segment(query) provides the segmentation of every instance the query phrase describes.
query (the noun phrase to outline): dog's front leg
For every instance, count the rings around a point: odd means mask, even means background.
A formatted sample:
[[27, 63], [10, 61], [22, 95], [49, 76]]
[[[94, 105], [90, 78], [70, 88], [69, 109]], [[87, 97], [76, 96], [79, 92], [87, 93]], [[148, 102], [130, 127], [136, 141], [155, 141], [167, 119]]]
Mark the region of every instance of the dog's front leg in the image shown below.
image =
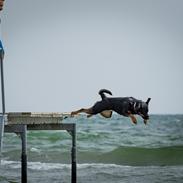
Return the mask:
[[136, 124], [137, 124], [137, 120], [135, 116], [129, 112], [128, 111], [128, 115], [133, 123]]
[[135, 116], [131, 114], [128, 116], [130, 117], [132, 122], [135, 124], [137, 124], [137, 120]]

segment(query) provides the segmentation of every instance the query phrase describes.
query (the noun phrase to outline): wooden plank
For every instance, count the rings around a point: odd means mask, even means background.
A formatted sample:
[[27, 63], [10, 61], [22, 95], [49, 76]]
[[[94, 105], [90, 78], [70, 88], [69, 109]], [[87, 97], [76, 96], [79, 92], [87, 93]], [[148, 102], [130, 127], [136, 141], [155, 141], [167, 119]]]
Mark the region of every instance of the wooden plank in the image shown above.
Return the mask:
[[57, 124], [62, 123], [63, 119], [64, 119], [70, 116], [70, 114], [68, 113], [42, 113], [24, 112], [18, 112], [14, 113], [7, 113], [7, 124]]

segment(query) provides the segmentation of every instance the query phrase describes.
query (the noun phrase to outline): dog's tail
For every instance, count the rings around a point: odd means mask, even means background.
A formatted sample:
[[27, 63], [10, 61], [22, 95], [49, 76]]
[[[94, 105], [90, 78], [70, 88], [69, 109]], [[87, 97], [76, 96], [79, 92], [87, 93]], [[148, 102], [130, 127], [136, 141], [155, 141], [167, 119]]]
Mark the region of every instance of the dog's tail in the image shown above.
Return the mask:
[[101, 89], [98, 93], [101, 97], [103, 101], [104, 97], [105, 99], [106, 97], [104, 93], [106, 93], [112, 95], [112, 92], [106, 89]]

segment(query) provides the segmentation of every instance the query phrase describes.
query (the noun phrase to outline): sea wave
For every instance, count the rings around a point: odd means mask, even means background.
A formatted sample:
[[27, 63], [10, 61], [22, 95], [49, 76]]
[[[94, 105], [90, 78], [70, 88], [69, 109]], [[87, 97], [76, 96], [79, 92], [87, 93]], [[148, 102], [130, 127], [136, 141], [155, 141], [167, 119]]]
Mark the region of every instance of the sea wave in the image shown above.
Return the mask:
[[[93, 151], [94, 152], [88, 151], [77, 151], [77, 162], [80, 164], [96, 164], [94, 163], [101, 164], [113, 164], [117, 165], [134, 166], [156, 166], [183, 165], [183, 146], [170, 146], [168, 147], [155, 148], [133, 147], [119, 147], [111, 151], [107, 152]], [[52, 152], [49, 154], [45, 154], [48, 156], [44, 156], [44, 154], [39, 154], [38, 158], [34, 159], [36, 162], [41, 161], [35, 166], [43, 168], [46, 167], [50, 167], [51, 168], [54, 163], [54, 168], [58, 165], [59, 170], [61, 165], [56, 163], [62, 163], [69, 164], [70, 162], [69, 154], [65, 152], [64, 153]], [[12, 163], [12, 166], [16, 166], [14, 167], [17, 168], [18, 164], [16, 163]], [[49, 164], [45, 164], [45, 166], [43, 162], [47, 163], [51, 163]], [[57, 158], [52, 158], [55, 156]], [[31, 156], [29, 159], [30, 159], [31, 162]], [[31, 165], [31, 163], [28, 164]]]
[[92, 162], [97, 163], [101, 163], [116, 164], [120, 165], [139, 166], [148, 166], [155, 165], [159, 166], [172, 165], [183, 165], [183, 146], [172, 146], [168, 147], [154, 148], [132, 147], [119, 147], [109, 152], [105, 153], [101, 153], [93, 152], [94, 153], [88, 152], [82, 152], [78, 153], [78, 157], [81, 163], [89, 162], [92, 163]]
[[[96, 182], [105, 183], [109, 183], [114, 182], [118, 183], [125, 182], [125, 183], [130, 182], [144, 183], [161, 182], [182, 182], [183, 166], [128, 166], [112, 164], [98, 163], [78, 163], [77, 168], [78, 182], [84, 183], [88, 182], [92, 183]], [[30, 183], [37, 182], [43, 183], [58, 182], [70, 182], [71, 166], [70, 164], [51, 163], [33, 162], [28, 162], [28, 179]], [[11, 161], [3, 160], [1, 165], [0, 174], [0, 182], [8, 183], [9, 182], [16, 182], [16, 183], [20, 182], [20, 177], [18, 173], [21, 167], [21, 163], [18, 161]]]
[[[53, 163], [35, 162], [28, 162], [28, 169], [33, 170], [41, 170], [46, 171], [55, 169], [64, 170], [71, 170], [71, 164]], [[122, 165], [111, 163], [113, 164], [107, 163], [77, 163], [77, 167], [79, 170], [86, 169], [104, 169], [119, 169], [124, 168], [122, 169], [127, 169], [131, 167], [140, 167], [138, 166]], [[14, 161], [2, 160], [1, 163], [2, 168], [3, 166], [7, 168], [16, 169], [20, 169], [21, 167], [21, 162], [19, 161]], [[150, 165], [152, 166], [147, 166], [152, 168], [154, 167], [158, 167], [161, 165]], [[178, 167], [174, 165], [173, 165], [170, 167]], [[167, 166], [163, 166], [161, 167], [166, 167], [170, 165], [165, 165]], [[178, 166], [183, 168], [183, 166]], [[147, 167], [145, 166], [140, 166], [143, 167]]]
[[[59, 169], [63, 170], [64, 169], [71, 169], [71, 165], [70, 164], [52, 163], [34, 162], [28, 162], [28, 169], [37, 170], [44, 170]], [[81, 169], [90, 168], [121, 168], [128, 167], [130, 166], [125, 166], [113, 164], [95, 163], [84, 163], [82, 164], [77, 164], [77, 168]], [[12, 161], [2, 160], [1, 162], [1, 166], [5, 166], [9, 167], [13, 169], [16, 169], [21, 168], [21, 162], [19, 161]]]
[[126, 165], [141, 166], [148, 165], [183, 165], [183, 146], [169, 146], [171, 147], [151, 148], [131, 147], [121, 147], [117, 148], [110, 152], [101, 155], [99, 159], [103, 162], [108, 163], [112, 163]]

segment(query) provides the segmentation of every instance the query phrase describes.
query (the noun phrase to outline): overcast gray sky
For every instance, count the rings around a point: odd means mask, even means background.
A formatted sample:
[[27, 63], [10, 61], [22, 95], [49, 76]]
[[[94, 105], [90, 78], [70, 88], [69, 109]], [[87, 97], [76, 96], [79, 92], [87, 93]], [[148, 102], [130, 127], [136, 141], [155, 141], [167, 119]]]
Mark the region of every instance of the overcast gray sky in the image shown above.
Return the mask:
[[65, 0], [22, 0], [16, 1], [6, 0], [4, 11], [2, 17], [2, 33], [4, 45], [6, 51], [5, 64], [6, 107], [7, 111], [64, 112], [71, 111], [83, 107], [88, 107], [101, 98], [97, 93], [99, 89], [106, 88], [112, 91], [114, 96], [132, 96], [144, 100], [151, 96], [150, 109], [150, 113], [183, 113], [183, 42], [183, 0], [177, 0], [77, 0], [73, 1]]

